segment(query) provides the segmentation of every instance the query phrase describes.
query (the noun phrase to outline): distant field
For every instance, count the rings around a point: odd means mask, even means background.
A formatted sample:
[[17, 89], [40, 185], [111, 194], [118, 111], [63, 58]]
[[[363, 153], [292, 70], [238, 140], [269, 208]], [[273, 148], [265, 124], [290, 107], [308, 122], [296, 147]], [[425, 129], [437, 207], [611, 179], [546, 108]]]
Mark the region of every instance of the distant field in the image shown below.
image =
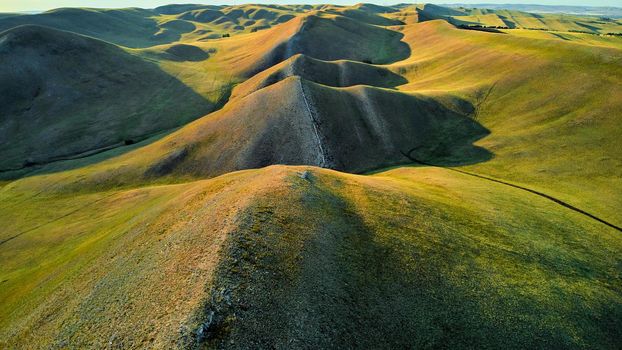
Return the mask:
[[622, 7], [577, 6], [549, 5], [523, 4], [486, 4], [452, 4], [442, 5], [454, 8], [458, 7], [500, 10], [510, 10], [535, 13], [560, 13], [585, 16], [598, 16], [618, 18], [622, 17]]

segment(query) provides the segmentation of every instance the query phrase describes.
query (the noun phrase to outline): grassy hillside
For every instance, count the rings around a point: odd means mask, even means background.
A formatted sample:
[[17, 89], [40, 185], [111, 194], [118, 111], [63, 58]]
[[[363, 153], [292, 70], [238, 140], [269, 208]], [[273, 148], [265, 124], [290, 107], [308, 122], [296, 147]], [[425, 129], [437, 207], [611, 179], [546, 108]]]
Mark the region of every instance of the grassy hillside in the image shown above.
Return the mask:
[[65, 172], [64, 186], [68, 188], [112, 188], [121, 184], [140, 184], [167, 181], [177, 182], [181, 179], [211, 177], [235, 170], [261, 167], [273, 164], [309, 164], [352, 172], [360, 172], [394, 164], [412, 162], [405, 154], [414, 148], [421, 159], [447, 165], [456, 165], [484, 161], [492, 156], [483, 148], [473, 146], [472, 142], [486, 135], [488, 131], [468, 116], [474, 109], [468, 102], [454, 97], [433, 98], [366, 86], [336, 88], [318, 84], [297, 76], [287, 78], [244, 97], [231, 100], [222, 110], [200, 119], [146, 146], [89, 166]]
[[0, 30], [6, 30], [19, 25], [40, 25], [73, 32], [97, 38], [117, 44], [129, 47], [138, 47], [151, 46], [157, 43], [170, 42], [179, 38], [182, 32], [159, 27], [157, 22], [152, 18], [153, 12], [148, 10], [138, 9], [114, 9], [106, 10], [82, 8], [62, 8], [37, 14], [18, 15], [2, 18], [0, 22]]
[[367, 85], [388, 88], [392, 88], [407, 82], [405, 78], [384, 67], [349, 60], [333, 61], [323, 61], [304, 55], [294, 55], [288, 59], [257, 74], [236, 86], [231, 95], [232, 99], [243, 97], [280, 81], [291, 76], [300, 76], [310, 81], [324, 85], [335, 87], [347, 87], [357, 85]]
[[350, 6], [318, 5], [170, 5], [152, 9], [60, 9], [37, 15], [0, 15], [0, 112], [0, 165], [24, 169], [0, 173], [0, 348], [407, 348], [616, 349], [622, 338], [622, 223], [618, 214], [622, 209], [622, 129], [622, 37], [600, 35], [620, 28], [620, 23], [592, 17], [422, 5], [384, 6], [361, 4]]
[[459, 30], [444, 22], [435, 21], [413, 26], [411, 31], [405, 30], [405, 41], [417, 44], [410, 58], [395, 65], [412, 82], [399, 89], [429, 93], [442, 93], [448, 91], [469, 96], [477, 111], [476, 120], [491, 131], [489, 136], [477, 143], [495, 155], [491, 161], [475, 165], [470, 169], [500, 178], [528, 185], [595, 211], [620, 225], [617, 209], [622, 205], [619, 196], [622, 158], [617, 150], [621, 147], [619, 138], [612, 136], [619, 132], [619, 118], [622, 110], [619, 74], [613, 72], [622, 72], [621, 50], [561, 41], [542, 40], [498, 34]]
[[526, 4], [452, 4], [451, 7], [462, 7], [494, 9], [500, 9], [521, 11], [541, 14], [552, 13], [558, 13], [579, 15], [592, 16], [599, 16], [613, 18], [622, 18], [622, 10], [620, 7], [579, 6], [548, 5]]
[[74, 156], [90, 151], [136, 141], [158, 132], [179, 126], [212, 110], [214, 104], [200, 96], [176, 79], [159, 69], [156, 65], [142, 60], [113, 45], [71, 33], [38, 26], [20, 26], [0, 33], [0, 82], [0, 103], [3, 107], [0, 123], [0, 170], [16, 169]]
[[437, 19], [444, 19], [455, 25], [474, 26], [503, 27], [511, 29], [522, 29], [569, 32], [583, 32], [595, 34], [618, 33], [622, 31], [622, 23], [619, 18], [610, 18], [606, 16], [584, 16], [560, 13], [532, 13], [500, 8], [495, 9], [458, 7], [449, 8], [430, 4], [421, 4], [417, 5], [401, 5], [396, 6], [401, 16], [415, 12], [421, 21]]
[[113, 9], [63, 8], [49, 11], [39, 14], [6, 14], [0, 17], [0, 30], [4, 30], [20, 25], [28, 24], [45, 26], [73, 32], [93, 37], [131, 48], [143, 48], [187, 39], [196, 40], [207, 40], [221, 37], [225, 34], [247, 33], [269, 28], [292, 19], [295, 15], [310, 10], [312, 6], [282, 6], [260, 5], [224, 6], [200, 5], [171, 5], [157, 8], [153, 10], [134, 8]]
[[[4, 347], [27, 341], [34, 348], [66, 344], [99, 348], [109, 342], [122, 347], [166, 347], [199, 343], [233, 346], [333, 346], [346, 343], [366, 347], [391, 347], [407, 345], [462, 346], [466, 344], [493, 347], [510, 344], [514, 347], [584, 347], [614, 348], [618, 337], [622, 286], [617, 278], [622, 240], [618, 232], [530, 193], [438, 168], [403, 168], [368, 176], [357, 176], [310, 168], [269, 167], [181, 185], [149, 187], [85, 195], [58, 195], [46, 190], [37, 194], [23, 192], [17, 184], [3, 187], [2, 217], [21, 218], [3, 230], [2, 253], [3, 266], [1, 299], [5, 309], [1, 322]], [[52, 177], [41, 177], [42, 184]]]

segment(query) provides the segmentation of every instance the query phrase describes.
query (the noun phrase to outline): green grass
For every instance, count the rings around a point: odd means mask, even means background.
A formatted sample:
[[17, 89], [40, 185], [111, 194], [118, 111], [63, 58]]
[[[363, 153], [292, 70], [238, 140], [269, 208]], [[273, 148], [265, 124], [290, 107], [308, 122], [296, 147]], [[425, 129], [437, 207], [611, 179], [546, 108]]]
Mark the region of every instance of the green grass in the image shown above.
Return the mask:
[[393, 66], [412, 82], [398, 88], [404, 90], [439, 95], [452, 92], [481, 106], [476, 118], [491, 134], [476, 143], [495, 154], [490, 161], [470, 166], [470, 170], [525, 185], [556, 196], [620, 224], [617, 212], [622, 205], [615, 193], [619, 192], [620, 159], [618, 150], [621, 146], [619, 138], [613, 136], [619, 129], [618, 117], [622, 108], [619, 75], [621, 67], [616, 63], [622, 55], [619, 49], [563, 41], [531, 38], [519, 36], [458, 30], [440, 21], [419, 24], [406, 34], [406, 40], [413, 43], [413, 55], [408, 59]]
[[449, 8], [428, 4], [398, 6], [402, 14], [411, 11], [419, 11], [419, 17], [426, 20], [435, 19], [444, 19], [456, 25], [476, 25], [498, 27], [507, 27], [511, 29], [522, 29], [556, 31], [566, 32], [571, 31], [578, 31], [596, 34], [617, 33], [622, 32], [622, 22], [618, 19], [604, 19], [600, 17], [550, 13], [543, 14], [529, 13], [515, 10], [468, 8]]
[[[263, 345], [285, 338], [299, 318], [308, 317], [292, 339], [300, 344], [323, 346], [334, 343], [351, 343], [375, 347], [413, 345], [462, 347], [466, 344], [495, 347], [505, 343], [517, 347], [584, 347], [615, 348], [619, 325], [622, 286], [617, 278], [622, 240], [619, 233], [586, 217], [524, 191], [438, 168], [398, 168], [366, 177], [304, 167], [269, 167], [187, 184], [82, 195], [60, 195], [45, 191], [32, 200], [34, 194], [4, 186], [2, 211], [6, 235], [45, 224], [2, 245], [2, 287], [0, 295], [4, 308], [2, 326], [6, 347], [24, 339], [43, 346], [64, 341], [84, 346], [101, 344], [115, 334], [121, 344], [139, 346], [152, 343], [167, 346], [176, 340], [180, 322], [191, 333], [203, 316], [201, 303], [211, 299], [187, 293], [210, 285], [215, 294], [230, 289], [235, 308], [241, 300], [253, 305], [241, 314], [244, 320], [233, 317], [218, 339], [255, 342]], [[166, 320], [141, 334], [126, 321], [162, 318]], [[181, 295], [172, 300], [167, 293], [145, 294], [157, 287]], [[222, 311], [218, 316], [227, 319], [227, 308], [211, 302], [206, 305]], [[322, 331], [318, 325], [330, 319], [332, 331]], [[310, 181], [298, 177], [305, 169], [311, 172]], [[37, 334], [27, 331], [35, 324], [41, 324]], [[180, 268], [154, 273], [165, 266]], [[201, 269], [208, 256], [211, 268]], [[332, 300], [345, 300], [337, 306]], [[205, 241], [201, 249], [195, 244]]]
[[170, 74], [166, 73], [154, 63], [145, 61], [112, 44], [66, 32], [38, 26], [23, 26], [1, 33], [3, 41], [0, 56], [4, 64], [0, 70], [2, 82], [0, 102], [6, 106], [6, 117], [0, 121], [2, 129], [0, 143], [2, 150], [1, 170], [21, 168], [25, 163], [41, 163], [73, 156], [104, 147], [117, 146], [128, 140], [136, 142], [157, 133], [177, 127], [199, 117], [212, 110], [220, 97], [217, 92], [209, 96], [201, 96]]

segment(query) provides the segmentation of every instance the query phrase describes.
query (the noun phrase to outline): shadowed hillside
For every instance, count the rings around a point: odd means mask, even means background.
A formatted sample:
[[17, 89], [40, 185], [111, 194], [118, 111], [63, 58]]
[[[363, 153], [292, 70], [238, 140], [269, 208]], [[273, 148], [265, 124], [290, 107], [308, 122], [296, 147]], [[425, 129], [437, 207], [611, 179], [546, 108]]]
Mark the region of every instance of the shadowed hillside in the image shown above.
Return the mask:
[[[459, 163], [486, 160], [489, 156], [487, 152], [471, 147], [470, 143], [486, 134], [486, 130], [467, 117], [469, 107], [468, 103], [453, 102], [467, 111], [455, 111], [433, 99], [368, 87], [337, 89], [319, 85], [297, 77], [290, 77], [241, 99], [233, 105], [164, 139], [153, 146], [166, 149], [176, 144], [186, 145], [183, 157], [173, 159], [169, 156], [159, 160], [149, 168], [148, 173], [189, 173], [211, 176], [234, 170], [266, 166], [272, 164], [309, 164], [354, 172], [407, 161], [401, 152], [416, 146], [426, 149], [426, 158], [436, 158]], [[162, 151], [151, 151], [156, 155]]]
[[64, 8], [45, 12], [40, 14], [11, 16], [0, 20], [0, 30], [6, 30], [15, 26], [28, 24], [46, 26], [82, 34], [129, 47], [142, 47], [155, 45], [159, 43], [173, 42], [180, 38], [181, 32], [159, 27], [157, 21], [151, 18], [153, 14], [150, 10], [138, 9], [127, 9], [109, 10], [87, 9]]
[[179, 126], [209, 111], [213, 105], [151, 63], [146, 62], [113, 45], [67, 32], [36, 26], [20, 26], [13, 29], [0, 33], [0, 82], [0, 103], [3, 107], [0, 125], [1, 170], [12, 169], [38, 164], [125, 142], [134, 142], [151, 134]]
[[0, 17], [0, 31], [20, 25], [40, 25], [73, 32], [93, 37], [131, 48], [141, 48], [175, 42], [185, 37], [201, 40], [217, 39], [226, 34], [247, 33], [267, 29], [291, 19], [297, 15], [311, 9], [311, 6], [296, 5], [288, 6], [255, 5], [231, 6], [195, 5], [167, 5], [152, 10], [135, 8], [114, 9], [62, 8], [38, 14], [10, 14]]
[[353, 61], [324, 61], [315, 59], [305, 55], [295, 55], [290, 58], [259, 73], [237, 86], [232, 93], [232, 99], [246, 96], [254, 92], [292, 76], [300, 76], [307, 80], [317, 83], [334, 87], [345, 87], [357, 85], [369, 85], [379, 87], [391, 88], [406, 83], [406, 79], [385, 68]]
[[[294, 55], [299, 53], [323, 60], [331, 60], [346, 59], [378, 64], [394, 62], [407, 57], [409, 53], [409, 47], [401, 41], [402, 35], [394, 31], [362, 22], [356, 21], [344, 16], [325, 14], [320, 12], [302, 17], [297, 21], [288, 23], [289, 27], [296, 26], [295, 31], [290, 37], [274, 46], [270, 51], [266, 52], [250, 70], [249, 76], [259, 72]], [[282, 31], [282, 28], [274, 28], [273, 31]]]

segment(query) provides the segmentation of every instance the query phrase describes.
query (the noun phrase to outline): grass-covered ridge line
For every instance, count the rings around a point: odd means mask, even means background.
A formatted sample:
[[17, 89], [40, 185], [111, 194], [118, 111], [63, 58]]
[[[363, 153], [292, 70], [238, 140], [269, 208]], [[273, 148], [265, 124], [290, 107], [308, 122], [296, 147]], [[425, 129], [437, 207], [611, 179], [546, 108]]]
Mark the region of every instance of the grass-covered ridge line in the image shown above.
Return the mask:
[[[110, 211], [77, 202], [80, 197], [43, 200], [29, 210], [46, 207], [64, 213], [71, 204], [83, 209], [60, 221], [54, 221], [4, 245], [3, 252], [20, 251], [36, 261], [36, 252], [59, 257], [48, 262], [47, 269], [65, 272], [47, 280], [41, 268], [21, 269], [3, 275], [5, 293], [17, 298], [15, 287], [38, 270], [40, 284], [38, 296], [30, 295], [19, 304], [3, 302], [10, 309], [29, 306], [46, 296], [45, 307], [33, 314], [53, 312], [57, 321], [45, 325], [52, 328], [56, 322], [70, 322], [77, 325], [51, 339], [40, 334], [55, 334], [43, 327], [36, 335], [19, 332], [6, 339], [29, 339], [30, 344], [65, 343], [96, 345], [114, 327], [119, 344], [165, 346], [180, 341], [191, 343], [205, 318], [214, 310], [217, 321], [205, 331], [216, 333], [200, 341], [266, 346], [288, 340], [300, 346], [324, 346], [353, 342], [363, 346], [422, 344], [487, 344], [492, 347], [508, 341], [525, 346], [536, 346], [542, 340], [561, 346], [598, 345], [605, 348], [615, 345], [620, 286], [612, 275], [622, 240], [619, 233], [585, 217], [520, 190], [438, 168], [401, 168], [364, 177], [311, 168], [272, 167], [262, 170], [244, 171], [200, 182], [119, 192], [104, 200]], [[66, 296], [66, 274], [90, 276], [103, 273], [106, 289], [92, 283], [98, 279], [77, 277], [81, 288]], [[151, 318], [164, 311], [169, 321], [149, 324], [154, 328], [140, 335], [127, 320]], [[218, 296], [195, 299], [181, 285], [201, 289], [207, 283]], [[315, 315], [291, 336], [286, 325], [305, 315]], [[125, 295], [123, 303], [103, 311], [94, 311], [116, 295]], [[93, 214], [100, 229], [91, 236], [74, 235], [93, 222]], [[165, 293], [145, 294], [149, 285], [182, 294], [175, 300]], [[82, 254], [80, 260], [48, 250], [54, 246]], [[98, 324], [101, 316], [110, 321], [89, 334], [79, 331], [90, 324]], [[63, 230], [67, 241], [42, 241], [42, 237], [55, 237], [54, 230]], [[149, 275], [154, 267], [163, 265], [184, 267]], [[26, 213], [22, 207], [3, 208], [3, 213]], [[334, 333], [318, 327], [330, 318]], [[333, 298], [348, 300], [344, 306], [335, 309]], [[213, 235], [214, 243], [196, 246]], [[140, 307], [146, 299], [158, 307]], [[86, 204], [105, 194], [85, 197]], [[53, 306], [59, 302], [70, 306], [58, 310]], [[388, 327], [377, 328], [378, 316]], [[92, 316], [74, 320], [75, 313]], [[180, 321], [185, 324], [181, 333], [176, 332]], [[221, 250], [222, 261], [212, 254]], [[148, 277], [151, 283], [134, 282]], [[208, 222], [195, 220], [199, 217], [210, 218]], [[11, 261], [20, 261], [13, 252]], [[30, 221], [50, 219], [31, 217]], [[86, 256], [98, 262], [87, 263]]]

